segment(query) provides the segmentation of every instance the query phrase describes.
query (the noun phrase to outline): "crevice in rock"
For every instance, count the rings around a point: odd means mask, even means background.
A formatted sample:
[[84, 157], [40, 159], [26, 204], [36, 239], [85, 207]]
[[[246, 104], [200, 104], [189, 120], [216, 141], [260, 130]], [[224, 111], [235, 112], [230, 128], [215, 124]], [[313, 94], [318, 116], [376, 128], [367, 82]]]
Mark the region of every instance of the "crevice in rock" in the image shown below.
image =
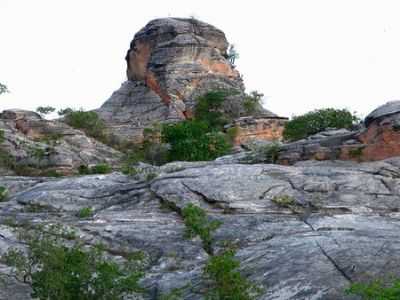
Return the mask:
[[347, 274], [338, 264], [323, 248], [317, 241], [316, 244], [320, 250], [322, 254], [326, 257], [335, 268], [345, 279], [351, 283], [353, 282], [352, 278], [348, 275]]

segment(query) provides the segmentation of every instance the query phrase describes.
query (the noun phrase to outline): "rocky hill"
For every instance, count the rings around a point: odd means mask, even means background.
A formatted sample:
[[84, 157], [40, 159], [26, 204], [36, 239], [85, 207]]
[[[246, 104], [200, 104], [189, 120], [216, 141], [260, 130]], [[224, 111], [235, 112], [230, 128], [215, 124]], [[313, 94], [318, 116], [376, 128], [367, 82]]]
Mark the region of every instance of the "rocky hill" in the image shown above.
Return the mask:
[[[164, 18], [151, 21], [135, 35], [126, 56], [128, 79], [97, 111], [110, 127], [113, 133], [121, 138], [141, 142], [143, 128], [150, 127], [155, 123], [168, 122], [174, 122], [191, 117], [198, 97], [212, 90], [225, 90], [231, 93], [224, 105], [224, 111], [238, 118], [243, 112], [244, 85], [241, 76], [228, 59], [228, 42], [223, 32], [213, 26], [195, 19]], [[273, 113], [258, 107], [256, 112], [266, 117], [276, 117]]]
[[[159, 166], [140, 163], [130, 166], [130, 176], [119, 173], [122, 153], [99, 142], [60, 120], [46, 120], [36, 113], [19, 110], [9, 110], [0, 114], [0, 128], [4, 134], [0, 149], [0, 161], [3, 168], [0, 178], [0, 299], [22, 300], [33, 299], [32, 286], [24, 275], [17, 272], [4, 257], [12, 248], [26, 253], [29, 244], [20, 236], [37, 228], [42, 234], [55, 223], [74, 235], [60, 234], [67, 249], [75, 238], [86, 250], [102, 244], [108, 260], [124, 266], [131, 254], [140, 251], [143, 274], [139, 281], [144, 293], [125, 295], [124, 299], [162, 300], [167, 299], [205, 299], [207, 292], [215, 287], [204, 274], [209, 261], [224, 249], [234, 249], [241, 276], [255, 285], [258, 292], [256, 300], [301, 300], [306, 299], [357, 300], [361, 298], [344, 292], [353, 283], [399, 277], [400, 249], [400, 137], [399, 132], [400, 102], [390, 102], [372, 112], [361, 127], [352, 130], [329, 130], [296, 142], [282, 145], [276, 150], [278, 164], [271, 164], [264, 146], [235, 154], [204, 162], [173, 162]], [[197, 96], [211, 89], [221, 88], [237, 90], [224, 105], [226, 111], [240, 111], [244, 90], [240, 75], [227, 59], [227, 42], [223, 32], [212, 26], [193, 19], [167, 18], [152, 21], [136, 34], [127, 55], [127, 80], [97, 112], [106, 120], [110, 130], [123, 139], [141, 139], [143, 128], [157, 122], [168, 122], [190, 118]], [[237, 143], [242, 143], [247, 137], [271, 139], [269, 129], [279, 135], [285, 120], [260, 109], [261, 119], [256, 116], [238, 117], [235, 124], [243, 129]], [[203, 224], [209, 222], [215, 227], [201, 234], [188, 235], [187, 215], [183, 211], [192, 204], [206, 214]], [[116, 170], [108, 174], [76, 176], [76, 169], [81, 165], [94, 165], [106, 162]], [[58, 171], [61, 178], [49, 177], [47, 171]], [[39, 173], [27, 174], [26, 167], [36, 167]]]

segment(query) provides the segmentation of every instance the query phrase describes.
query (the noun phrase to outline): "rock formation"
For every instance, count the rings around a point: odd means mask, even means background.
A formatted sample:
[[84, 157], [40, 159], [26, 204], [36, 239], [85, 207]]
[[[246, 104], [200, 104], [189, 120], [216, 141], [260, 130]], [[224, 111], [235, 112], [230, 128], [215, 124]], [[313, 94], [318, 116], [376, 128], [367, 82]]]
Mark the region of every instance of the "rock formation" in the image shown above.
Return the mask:
[[164, 18], [151, 21], [135, 35], [126, 56], [128, 79], [97, 111], [110, 127], [111, 131], [122, 139], [140, 142], [142, 138], [143, 128], [150, 127], [155, 123], [180, 121], [191, 117], [198, 97], [212, 90], [226, 90], [233, 93], [224, 104], [224, 111], [234, 116], [240, 116], [243, 111], [244, 86], [240, 74], [230, 63], [228, 59], [227, 49], [229, 45], [224, 33], [213, 26], [195, 19]]
[[[330, 299], [342, 300], [358, 299], [347, 295], [344, 291], [350, 283], [378, 278], [387, 274], [400, 277], [399, 234], [400, 160], [396, 159], [367, 163], [343, 162], [305, 162], [295, 166], [230, 164], [211, 162], [187, 163], [173, 163], [160, 167], [147, 167], [159, 175], [150, 181], [135, 180], [117, 173], [55, 179], [20, 177], [0, 177], [0, 185], [10, 189], [10, 196], [6, 202], [0, 202], [0, 256], [11, 247], [24, 247], [17, 239], [9, 220], [11, 216], [14, 221], [13, 226], [22, 227], [33, 222], [37, 224], [60, 223], [74, 230], [86, 244], [104, 243], [111, 259], [119, 260], [119, 254], [142, 250], [147, 258], [146, 275], [141, 284], [148, 290], [145, 299], [156, 299], [174, 289], [183, 287], [182, 299], [203, 299], [205, 285], [202, 270], [208, 257], [198, 238], [186, 239], [180, 209], [190, 202], [203, 207], [211, 218], [223, 221], [222, 225], [216, 232], [213, 248], [218, 251], [226, 240], [233, 242], [239, 248], [236, 257], [241, 263], [241, 271], [247, 278], [265, 288], [259, 299], [271, 300]], [[0, 290], [0, 299], [29, 299], [29, 286], [15, 280], [9, 267], [0, 262], [0, 275], [4, 283]], [[95, 211], [94, 216], [86, 219], [77, 219], [76, 211], [89, 206]], [[280, 197], [288, 197], [292, 202], [279, 202]]]
[[[75, 172], [80, 165], [92, 165], [102, 163], [106, 163], [112, 165], [117, 166], [121, 157], [121, 153], [85, 135], [82, 131], [74, 129], [67, 125], [59, 121], [45, 120], [41, 116], [34, 112], [21, 110], [5, 110], [0, 115], [0, 129], [4, 131], [4, 141], [0, 146], [4, 168], [5, 155], [17, 164], [19, 171], [23, 171], [24, 167], [32, 166], [36, 169], [40, 168], [41, 171], [56, 171], [62, 174], [70, 174]], [[12, 173], [16, 172], [8, 169], [1, 170], [2, 173]]]
[[320, 160], [333, 160], [338, 159], [343, 160], [366, 161], [373, 161], [380, 160], [400, 155], [400, 101], [393, 101], [379, 107], [366, 117], [364, 123], [365, 127], [352, 131], [343, 129], [339, 130], [330, 130], [316, 134], [306, 139], [283, 145], [279, 158], [280, 163], [287, 164], [292, 164], [298, 161], [311, 159]]

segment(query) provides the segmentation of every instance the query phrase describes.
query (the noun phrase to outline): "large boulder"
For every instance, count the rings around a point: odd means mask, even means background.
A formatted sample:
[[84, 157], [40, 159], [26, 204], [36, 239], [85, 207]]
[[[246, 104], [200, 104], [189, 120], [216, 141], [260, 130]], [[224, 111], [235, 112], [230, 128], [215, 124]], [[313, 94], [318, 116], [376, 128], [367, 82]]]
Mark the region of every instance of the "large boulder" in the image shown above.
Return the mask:
[[240, 74], [230, 62], [227, 55], [228, 42], [223, 32], [213, 26], [195, 19], [164, 18], [151, 21], [135, 35], [126, 56], [128, 79], [97, 111], [116, 135], [123, 139], [141, 142], [143, 129], [159, 122], [173, 122], [185, 119], [192, 116], [196, 100], [200, 96], [211, 90], [228, 90], [233, 92], [224, 103], [224, 111], [237, 117], [244, 111], [242, 105], [244, 90], [243, 82]]

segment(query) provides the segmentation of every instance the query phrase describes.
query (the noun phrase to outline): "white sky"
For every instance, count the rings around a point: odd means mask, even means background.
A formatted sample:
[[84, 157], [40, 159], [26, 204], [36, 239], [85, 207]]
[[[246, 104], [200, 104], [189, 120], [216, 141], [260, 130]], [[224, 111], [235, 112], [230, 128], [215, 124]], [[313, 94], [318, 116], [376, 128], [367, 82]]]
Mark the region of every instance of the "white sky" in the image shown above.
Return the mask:
[[247, 90], [257, 89], [266, 95], [265, 103], [267, 108], [281, 115], [288, 116], [297, 115], [313, 109], [326, 107], [347, 108], [364, 116], [373, 109], [389, 100], [400, 99], [400, 1], [336, 0], [279, 0], [271, 1], [175, 0], [131, 1], [115, 0], [0, 0], [0, 82], [7, 84], [12, 93], [0, 96], [0, 109], [11, 108], [35, 109], [38, 105], [45, 105], [91, 109], [99, 107], [125, 79], [125, 53], [134, 34], [153, 18], [164, 17], [188, 17], [192, 15], [223, 30], [230, 42], [235, 44], [240, 56], [237, 62], [238, 70], [243, 74]]

